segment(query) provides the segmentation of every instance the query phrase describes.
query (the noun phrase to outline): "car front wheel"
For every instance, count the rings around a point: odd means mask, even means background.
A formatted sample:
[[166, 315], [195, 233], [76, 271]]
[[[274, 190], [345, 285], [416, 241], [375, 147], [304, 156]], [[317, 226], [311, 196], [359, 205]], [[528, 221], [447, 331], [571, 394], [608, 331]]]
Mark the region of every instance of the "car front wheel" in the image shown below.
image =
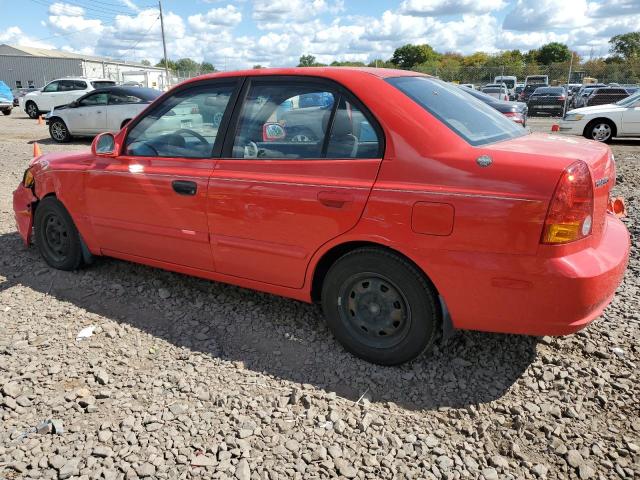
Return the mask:
[[40, 253], [47, 264], [54, 268], [62, 270], [75, 270], [81, 265], [82, 257], [82, 248], [79, 234], [73, 221], [63, 204], [53, 197], [46, 197], [37, 205], [34, 222], [36, 244]]
[[54, 119], [50, 122], [49, 129], [50, 135], [52, 139], [59, 143], [63, 143], [67, 142], [72, 138], [65, 123], [60, 119]]
[[32, 101], [28, 101], [25, 108], [27, 114], [30, 118], [34, 119], [38, 118], [39, 112], [37, 105]]
[[11, 114], [12, 110], [11, 108], [6, 108], [8, 109], [3, 109], [2, 112], [5, 116], [7, 116]]
[[384, 365], [396, 365], [412, 360], [432, 346], [440, 320], [440, 314], [434, 289], [414, 266], [401, 257], [385, 250], [374, 248], [362, 248], [346, 254], [335, 262], [326, 275], [322, 291], [322, 304], [329, 328], [346, 349], [357, 356], [373, 363]]

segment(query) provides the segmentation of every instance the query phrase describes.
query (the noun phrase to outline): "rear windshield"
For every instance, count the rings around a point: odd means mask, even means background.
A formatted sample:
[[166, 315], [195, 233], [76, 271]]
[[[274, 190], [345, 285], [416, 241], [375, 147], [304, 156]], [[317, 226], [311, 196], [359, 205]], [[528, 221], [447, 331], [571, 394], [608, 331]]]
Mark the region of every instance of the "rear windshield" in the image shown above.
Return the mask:
[[92, 81], [91, 83], [94, 88], [97, 89], [102, 88], [115, 86], [117, 82], [113, 81]]
[[559, 95], [564, 93], [564, 89], [560, 87], [556, 87], [556, 88], [551, 87], [549, 88], [537, 88], [534, 93], [534, 95], [547, 94], [557, 94]]
[[395, 77], [387, 79], [389, 83], [398, 89], [442, 122], [471, 145], [478, 146], [499, 141], [518, 137], [526, 134], [526, 130], [491, 107], [456, 87], [429, 77]]
[[511, 79], [502, 79], [504, 80], [499, 80], [495, 83], [503, 83], [508, 87], [506, 88], [513, 89], [515, 86], [515, 80]]
[[487, 93], [501, 93], [503, 90], [501, 88], [497, 87], [487, 87], [489, 88], [484, 88], [483, 87], [482, 92]]

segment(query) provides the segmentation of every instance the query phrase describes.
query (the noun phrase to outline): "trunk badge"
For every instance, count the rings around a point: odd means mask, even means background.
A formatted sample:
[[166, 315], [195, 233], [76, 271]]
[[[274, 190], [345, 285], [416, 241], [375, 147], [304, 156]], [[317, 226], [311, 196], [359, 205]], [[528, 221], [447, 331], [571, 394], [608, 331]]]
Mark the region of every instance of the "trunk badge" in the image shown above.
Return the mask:
[[602, 186], [606, 185], [609, 181], [609, 177], [603, 177], [603, 178], [596, 180], [595, 184], [596, 188], [602, 187]]

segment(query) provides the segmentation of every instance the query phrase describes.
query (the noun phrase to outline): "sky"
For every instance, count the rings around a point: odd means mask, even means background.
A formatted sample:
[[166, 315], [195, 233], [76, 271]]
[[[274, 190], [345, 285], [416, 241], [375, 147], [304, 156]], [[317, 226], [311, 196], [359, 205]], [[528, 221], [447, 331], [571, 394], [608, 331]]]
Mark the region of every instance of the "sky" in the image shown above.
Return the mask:
[[[316, 0], [163, 0], [163, 6], [168, 58], [175, 59], [185, 57], [212, 62], [216, 68], [229, 70], [254, 66], [293, 66], [304, 53], [314, 55], [318, 61], [349, 60], [369, 62], [374, 59], [389, 59], [395, 48], [407, 43], [428, 43], [438, 51], [468, 54], [478, 50], [492, 53], [510, 49], [530, 50], [553, 40], [565, 43], [584, 57], [608, 55], [608, 38], [617, 34], [640, 30], [640, 0]], [[132, 61], [147, 59], [155, 63], [163, 56], [157, 3], [153, 0], [0, 0], [0, 43], [5, 43], [59, 49]]]

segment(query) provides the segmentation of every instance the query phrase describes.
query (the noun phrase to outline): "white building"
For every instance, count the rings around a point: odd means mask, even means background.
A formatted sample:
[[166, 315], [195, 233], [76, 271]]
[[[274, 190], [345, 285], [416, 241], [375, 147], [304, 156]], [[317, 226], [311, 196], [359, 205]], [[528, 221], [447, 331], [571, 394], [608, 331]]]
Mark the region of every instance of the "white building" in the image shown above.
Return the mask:
[[163, 68], [144, 65], [140, 63], [115, 60], [107, 58], [72, 53], [64, 51], [0, 44], [0, 80], [4, 81], [12, 90], [40, 88], [52, 80], [69, 76], [78, 76], [109, 79], [122, 83], [129, 82], [137, 82], [147, 87], [167, 90], [166, 74]]

